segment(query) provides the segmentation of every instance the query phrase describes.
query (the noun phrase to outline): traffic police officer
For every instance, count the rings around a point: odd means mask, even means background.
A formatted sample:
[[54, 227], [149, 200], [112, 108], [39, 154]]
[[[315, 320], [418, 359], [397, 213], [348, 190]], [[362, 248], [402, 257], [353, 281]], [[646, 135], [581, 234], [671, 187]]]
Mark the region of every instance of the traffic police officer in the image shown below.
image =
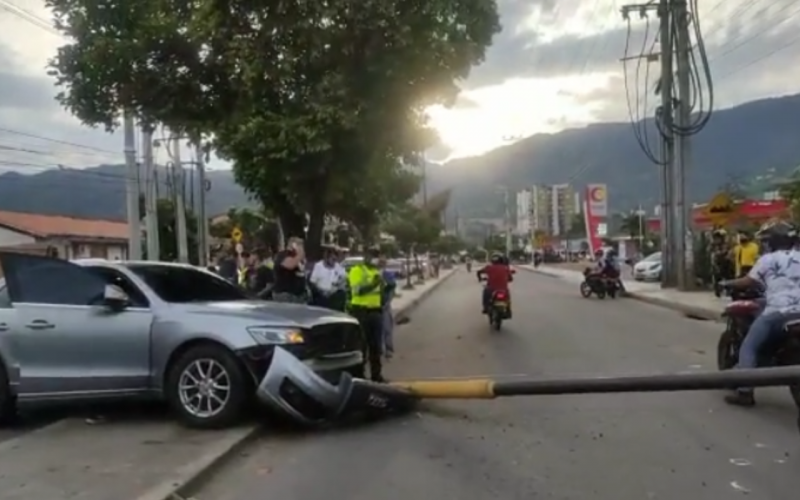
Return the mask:
[[369, 249], [365, 254], [363, 262], [352, 267], [348, 273], [348, 282], [351, 293], [349, 305], [349, 312], [359, 321], [364, 337], [365, 356], [370, 368], [370, 379], [376, 382], [384, 382], [385, 380], [382, 375], [382, 361], [383, 337], [382, 294], [383, 280], [381, 271], [376, 266], [379, 253], [378, 249]]

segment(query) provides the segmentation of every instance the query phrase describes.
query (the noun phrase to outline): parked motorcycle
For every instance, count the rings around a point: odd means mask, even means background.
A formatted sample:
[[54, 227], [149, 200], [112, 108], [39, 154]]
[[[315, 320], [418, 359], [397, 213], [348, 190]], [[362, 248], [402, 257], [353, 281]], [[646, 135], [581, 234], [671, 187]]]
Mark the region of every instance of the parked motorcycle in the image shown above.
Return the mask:
[[592, 294], [596, 295], [599, 299], [603, 299], [607, 296], [615, 298], [619, 295], [620, 288], [618, 279], [611, 278], [603, 275], [595, 269], [590, 268], [586, 268], [583, 273], [584, 277], [584, 281], [580, 285], [580, 293], [585, 298], [589, 298]]
[[[753, 289], [739, 290], [724, 289], [727, 295], [731, 297], [731, 301], [725, 308], [723, 315], [726, 322], [726, 326], [718, 341], [717, 352], [718, 370], [725, 370], [732, 369], [738, 361], [740, 347], [751, 325], [762, 309], [760, 301], [763, 297], [762, 291]], [[800, 365], [800, 319], [786, 321], [783, 327], [787, 334], [763, 347], [759, 360], [759, 367], [767, 367]], [[800, 385], [790, 386], [790, 392], [795, 403], [800, 410]]]

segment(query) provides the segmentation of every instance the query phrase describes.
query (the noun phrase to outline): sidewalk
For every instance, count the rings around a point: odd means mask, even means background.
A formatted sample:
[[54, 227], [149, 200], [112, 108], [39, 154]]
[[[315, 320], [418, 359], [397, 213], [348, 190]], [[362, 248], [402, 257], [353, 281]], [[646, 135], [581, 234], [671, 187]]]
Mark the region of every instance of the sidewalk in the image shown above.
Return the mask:
[[[627, 293], [626, 297], [671, 309], [682, 313], [687, 316], [716, 321], [721, 320], [721, 314], [729, 299], [718, 298], [709, 292], [682, 292], [672, 289], [662, 289], [659, 284], [633, 281], [631, 278], [624, 281]], [[532, 266], [524, 265], [519, 267], [534, 272], [558, 278], [572, 283], [579, 284], [583, 281], [583, 274], [579, 271], [544, 265], [536, 269]]]
[[[261, 429], [254, 424], [224, 431], [198, 431], [186, 429], [163, 418], [133, 416], [123, 421], [114, 420], [96, 425], [87, 425], [83, 419], [70, 418], [0, 443], [0, 499], [9, 500], [172, 500], [174, 494], [184, 491], [194, 483], [206, 477], [239, 451]], [[440, 273], [439, 280], [429, 279], [410, 290], [399, 290], [401, 296], [394, 300], [393, 308], [397, 317], [407, 314], [456, 271], [448, 270]]]
[[172, 494], [175, 485], [192, 481], [221, 455], [228, 454], [247, 438], [255, 434], [255, 427], [246, 427], [217, 432], [188, 430], [177, 425], [160, 421], [138, 421], [110, 422], [99, 425], [88, 425], [81, 419], [68, 419], [0, 445], [0, 497], [4, 500], [111, 500], [164, 500]]

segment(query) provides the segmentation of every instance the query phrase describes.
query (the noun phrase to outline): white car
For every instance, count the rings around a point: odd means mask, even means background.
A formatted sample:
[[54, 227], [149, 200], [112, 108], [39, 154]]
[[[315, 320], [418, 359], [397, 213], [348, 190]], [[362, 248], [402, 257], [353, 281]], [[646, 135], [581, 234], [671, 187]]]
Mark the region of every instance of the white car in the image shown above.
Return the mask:
[[633, 276], [636, 281], [658, 281], [661, 279], [662, 267], [662, 256], [661, 252], [657, 252], [650, 255], [634, 265], [633, 270]]

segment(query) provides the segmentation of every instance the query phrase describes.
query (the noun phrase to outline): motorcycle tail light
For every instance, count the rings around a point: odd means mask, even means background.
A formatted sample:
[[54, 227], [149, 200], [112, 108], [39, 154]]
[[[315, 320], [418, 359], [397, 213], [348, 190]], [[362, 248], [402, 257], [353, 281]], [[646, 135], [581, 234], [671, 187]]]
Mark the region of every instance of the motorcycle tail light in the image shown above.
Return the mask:
[[496, 298], [499, 300], [504, 300], [507, 298], [505, 293], [503, 292], [499, 292], [496, 294]]

